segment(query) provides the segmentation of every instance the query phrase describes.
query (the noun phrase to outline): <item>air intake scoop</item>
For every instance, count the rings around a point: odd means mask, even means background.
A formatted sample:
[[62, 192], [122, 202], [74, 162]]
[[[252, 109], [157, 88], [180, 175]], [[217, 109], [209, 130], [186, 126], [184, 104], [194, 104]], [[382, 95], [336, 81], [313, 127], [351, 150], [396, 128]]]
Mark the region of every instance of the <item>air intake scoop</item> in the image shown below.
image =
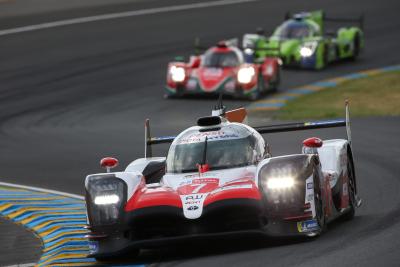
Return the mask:
[[197, 125], [202, 127], [215, 126], [219, 126], [221, 123], [221, 118], [218, 116], [209, 116], [207, 117], [202, 117], [198, 119], [197, 124]]

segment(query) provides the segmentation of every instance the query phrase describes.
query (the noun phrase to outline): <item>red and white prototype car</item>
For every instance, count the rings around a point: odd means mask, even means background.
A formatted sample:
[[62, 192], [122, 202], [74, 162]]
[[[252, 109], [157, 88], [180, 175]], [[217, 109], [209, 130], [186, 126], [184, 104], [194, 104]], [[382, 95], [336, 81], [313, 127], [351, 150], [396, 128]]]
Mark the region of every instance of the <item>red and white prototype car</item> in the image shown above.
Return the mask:
[[281, 60], [277, 57], [267, 57], [260, 62], [256, 62], [253, 55], [254, 51], [250, 49], [241, 50], [235, 44], [235, 42], [223, 41], [216, 46], [209, 48], [203, 55], [197, 56], [191, 56], [189, 62], [173, 62], [169, 63], [167, 73], [167, 82], [165, 88], [165, 93], [166, 97], [201, 94], [203, 95], [224, 93], [223, 94], [241, 98], [247, 98], [253, 100], [258, 99], [264, 92], [277, 90], [280, 80], [280, 68]]
[[[146, 125], [146, 156], [132, 162], [122, 172], [109, 172], [118, 162], [115, 158], [104, 158], [100, 163], [108, 172], [88, 175], [85, 181], [90, 250], [90, 255], [99, 259], [110, 257], [129, 251], [135, 253], [144, 248], [151, 248], [198, 238], [216, 238], [226, 235], [258, 234], [262, 236], [316, 236], [321, 234], [329, 222], [341, 216], [351, 219], [361, 202], [357, 195], [357, 191], [348, 118], [341, 120], [285, 124], [252, 128], [242, 122], [245, 116], [245, 109], [226, 112], [222, 106], [213, 111], [213, 116], [200, 118], [195, 126], [189, 128], [176, 136], [151, 138], [148, 119]], [[297, 154], [274, 157], [270, 154], [269, 146], [260, 134], [333, 127], [347, 126], [348, 139], [322, 140], [313, 136], [303, 142], [303, 149]], [[151, 146], [159, 143], [171, 143], [167, 157], [152, 157]]]

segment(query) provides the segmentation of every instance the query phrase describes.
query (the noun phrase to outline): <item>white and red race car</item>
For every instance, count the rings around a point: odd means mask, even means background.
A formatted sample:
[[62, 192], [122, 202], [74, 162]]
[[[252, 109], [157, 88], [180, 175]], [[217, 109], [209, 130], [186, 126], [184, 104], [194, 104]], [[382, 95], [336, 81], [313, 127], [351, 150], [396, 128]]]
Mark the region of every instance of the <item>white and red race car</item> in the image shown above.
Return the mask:
[[167, 73], [167, 79], [165, 89], [165, 96], [168, 97], [188, 95], [196, 95], [219, 94], [230, 95], [234, 97], [245, 98], [252, 100], [258, 99], [264, 93], [268, 91], [275, 91], [280, 83], [280, 68], [281, 60], [277, 57], [267, 57], [260, 62], [255, 62], [253, 54], [255, 52], [250, 49], [240, 50], [233, 41], [222, 41], [216, 46], [209, 48], [203, 55], [197, 56], [191, 56], [189, 62], [173, 62], [169, 63]]
[[[176, 136], [151, 138], [148, 119], [146, 123], [146, 156], [131, 162], [123, 172], [109, 172], [118, 162], [115, 158], [104, 158], [100, 163], [108, 172], [88, 175], [85, 182], [90, 249], [90, 256], [100, 259], [111, 257], [127, 252], [136, 252], [144, 248], [151, 248], [199, 238], [217, 238], [226, 235], [258, 234], [262, 236], [316, 236], [321, 234], [329, 222], [341, 216], [351, 219], [362, 200], [358, 199], [352, 152], [348, 111], [344, 120], [284, 124], [252, 128], [242, 122], [246, 113], [244, 109], [227, 112], [221, 106], [213, 112], [213, 116], [200, 118], [196, 126], [191, 127]], [[313, 137], [305, 140], [300, 154], [273, 157], [261, 134], [332, 127], [347, 126], [348, 139], [323, 140]], [[151, 145], [172, 142], [167, 157], [152, 157]]]

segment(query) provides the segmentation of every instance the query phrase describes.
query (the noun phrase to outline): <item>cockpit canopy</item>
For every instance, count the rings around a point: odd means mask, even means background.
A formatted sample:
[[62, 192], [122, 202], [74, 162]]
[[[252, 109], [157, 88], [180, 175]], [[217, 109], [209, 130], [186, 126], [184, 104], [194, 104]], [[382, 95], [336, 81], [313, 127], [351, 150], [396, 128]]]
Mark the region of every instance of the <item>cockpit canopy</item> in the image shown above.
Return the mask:
[[204, 54], [203, 66], [206, 67], [224, 68], [229, 67], [236, 67], [241, 64], [243, 60], [242, 60], [241, 56], [238, 52], [233, 49], [229, 48], [225, 49], [211, 49]]
[[299, 39], [314, 36], [319, 30], [319, 29], [318, 25], [309, 21], [304, 20], [300, 20], [290, 19], [292, 20], [285, 21], [282, 25], [277, 28], [273, 35], [274, 36], [283, 39]]
[[[216, 170], [254, 165], [264, 156], [264, 142], [257, 137], [258, 133], [254, 132], [242, 125], [234, 123], [228, 123], [218, 129], [202, 131], [202, 127], [192, 127], [180, 134], [173, 142], [169, 150], [167, 158], [167, 173], [179, 173], [196, 172], [198, 164], [206, 163], [211, 170]], [[204, 154], [205, 149], [206, 151], [205, 162], [203, 162]]]

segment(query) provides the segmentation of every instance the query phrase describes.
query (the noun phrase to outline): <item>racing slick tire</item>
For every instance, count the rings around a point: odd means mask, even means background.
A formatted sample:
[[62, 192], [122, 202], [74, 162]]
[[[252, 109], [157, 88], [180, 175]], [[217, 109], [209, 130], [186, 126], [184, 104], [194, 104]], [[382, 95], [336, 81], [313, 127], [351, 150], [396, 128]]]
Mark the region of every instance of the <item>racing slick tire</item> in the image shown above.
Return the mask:
[[263, 78], [262, 75], [259, 75], [257, 83], [257, 87], [255, 91], [250, 94], [248, 98], [253, 101], [258, 100], [264, 92], [265, 90], [265, 83]]
[[353, 41], [353, 48], [354, 46], [353, 54], [351, 58], [352, 60], [356, 60], [358, 57], [360, 53], [360, 44], [361, 42], [359, 34], [357, 33], [355, 36], [354, 40]]
[[174, 95], [165, 93], [163, 97], [165, 98], [163, 99], [172, 99], [176, 96]]
[[316, 61], [315, 70], [321, 70], [325, 69], [328, 63], [328, 49], [327, 45], [322, 45], [322, 49], [323, 49], [321, 57], [322, 64], [319, 67]]
[[281, 77], [281, 72], [279, 67], [277, 70], [277, 72], [273, 80], [270, 81], [269, 86], [270, 90], [268, 91], [274, 92], [278, 91], [278, 87], [280, 83]]
[[314, 199], [316, 216], [316, 220], [318, 224], [320, 229], [312, 233], [308, 236], [312, 237], [321, 235], [322, 233], [326, 231], [327, 227], [325, 214], [324, 210], [323, 199], [322, 191], [319, 178], [315, 169], [314, 172], [314, 183], [313, 181], [314, 187]]
[[349, 204], [349, 210], [346, 214], [342, 215], [344, 220], [349, 220], [353, 219], [355, 215], [356, 203], [356, 196], [355, 177], [354, 166], [352, 156], [351, 158], [351, 153], [348, 153], [348, 159], [349, 159], [347, 164], [348, 172], [348, 184]]
[[173, 99], [182, 98], [184, 95], [184, 88], [180, 87], [177, 87], [176, 89], [176, 93], [165, 93], [164, 96], [165, 99]]

